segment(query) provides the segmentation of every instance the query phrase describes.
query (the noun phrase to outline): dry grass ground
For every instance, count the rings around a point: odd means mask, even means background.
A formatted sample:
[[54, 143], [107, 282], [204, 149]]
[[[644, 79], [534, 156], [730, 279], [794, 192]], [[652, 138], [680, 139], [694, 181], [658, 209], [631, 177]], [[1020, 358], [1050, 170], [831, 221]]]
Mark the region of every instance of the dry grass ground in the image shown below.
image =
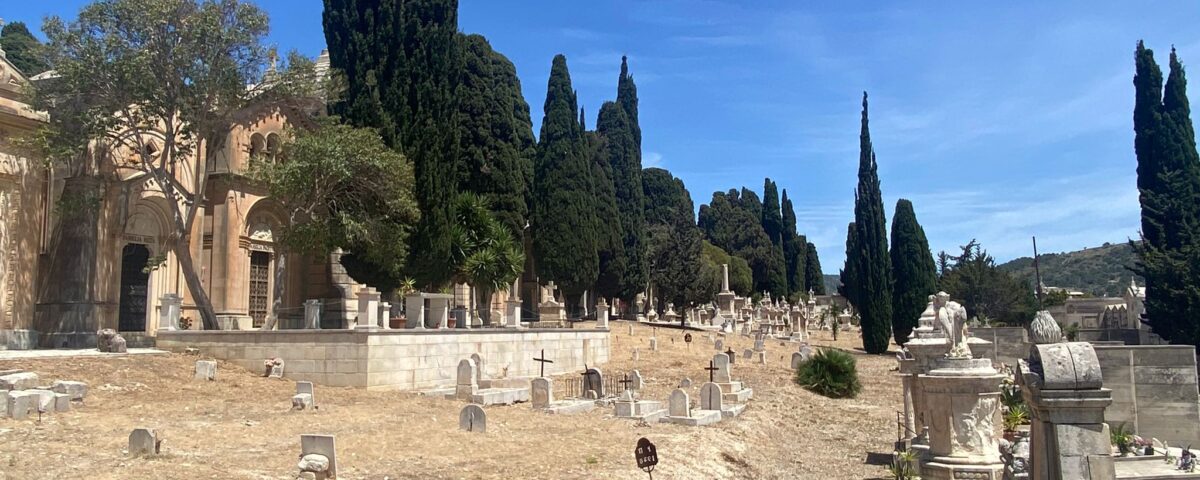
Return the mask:
[[[555, 416], [534, 412], [528, 404], [488, 408], [487, 434], [459, 432], [456, 421], [462, 402], [351, 388], [317, 388], [319, 411], [290, 412], [293, 382], [268, 379], [222, 362], [215, 382], [192, 382], [193, 357], [177, 355], [47, 359], [0, 362], [0, 369], [21, 368], [39, 373], [46, 384], [55, 379], [82, 380], [92, 386], [85, 406], [35, 422], [0, 419], [0, 479], [294, 479], [300, 433], [335, 433], [343, 479], [473, 479], [646, 478], [634, 465], [633, 451], [636, 440], [644, 435], [656, 443], [660, 462], [654, 476], [658, 479], [806, 479], [883, 478], [886, 468], [866, 463], [868, 452], [889, 453], [895, 434], [895, 411], [902, 406], [899, 382], [893, 377], [894, 357], [856, 354], [864, 391], [857, 399], [830, 400], [795, 386], [787, 364], [796, 345], [768, 342], [768, 365], [756, 365], [739, 358], [732, 372], [754, 389], [754, 397], [744, 415], [712, 426], [696, 428], [662, 424], [644, 426], [611, 417], [611, 408], [599, 408], [583, 415]], [[695, 405], [714, 348], [703, 333], [693, 332], [695, 342], [687, 349], [678, 330], [658, 328], [659, 352], [648, 352], [649, 327], [637, 326], [631, 338], [626, 323], [613, 323], [612, 361], [601, 369], [611, 373], [639, 369], [648, 382], [642, 397], [664, 400], [684, 376], [695, 380], [689, 392]], [[162, 456], [130, 459], [124, 452], [130, 430], [141, 426], [159, 429], [164, 439]], [[739, 352], [753, 345], [750, 338], [731, 334], [725, 342]], [[848, 333], [835, 345], [849, 349], [858, 345], [857, 334]], [[832, 345], [827, 332], [818, 332], [814, 345]], [[630, 353], [635, 346], [642, 350], [636, 366]]]

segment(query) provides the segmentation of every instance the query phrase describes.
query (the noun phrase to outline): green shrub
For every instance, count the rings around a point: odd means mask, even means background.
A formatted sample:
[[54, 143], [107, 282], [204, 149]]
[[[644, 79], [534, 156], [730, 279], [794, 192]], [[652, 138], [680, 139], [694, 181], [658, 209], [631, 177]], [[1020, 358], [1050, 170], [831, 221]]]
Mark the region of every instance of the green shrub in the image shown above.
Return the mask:
[[809, 390], [824, 396], [835, 398], [853, 398], [860, 392], [861, 387], [856, 368], [856, 361], [853, 356], [843, 351], [832, 349], [823, 349], [798, 366], [795, 379], [796, 383]]

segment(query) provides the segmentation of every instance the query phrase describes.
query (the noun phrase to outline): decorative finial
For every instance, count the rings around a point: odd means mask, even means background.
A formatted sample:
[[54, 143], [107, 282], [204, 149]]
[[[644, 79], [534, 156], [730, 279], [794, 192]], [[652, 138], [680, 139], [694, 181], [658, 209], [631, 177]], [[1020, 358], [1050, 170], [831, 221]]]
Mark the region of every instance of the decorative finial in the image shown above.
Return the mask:
[[1061, 328], [1047, 310], [1040, 310], [1035, 316], [1035, 318], [1030, 325], [1030, 330], [1031, 338], [1035, 344], [1052, 344], [1062, 342], [1062, 333]]

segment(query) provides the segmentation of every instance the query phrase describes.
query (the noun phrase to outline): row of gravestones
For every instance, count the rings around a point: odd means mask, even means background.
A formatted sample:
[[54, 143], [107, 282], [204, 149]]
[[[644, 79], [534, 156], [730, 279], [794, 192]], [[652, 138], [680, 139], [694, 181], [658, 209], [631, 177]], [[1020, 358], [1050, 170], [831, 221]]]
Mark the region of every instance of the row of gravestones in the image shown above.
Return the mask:
[[[301, 447], [300, 460], [297, 465], [299, 472], [298, 478], [317, 480], [337, 479], [337, 462], [335, 437], [331, 435], [321, 435], [303, 434], [301, 438]], [[137, 428], [132, 431], [128, 438], [128, 454], [132, 456], [153, 456], [161, 454], [163, 439], [157, 430], [148, 428]]]
[[72, 381], [56, 381], [48, 386], [39, 386], [40, 378], [35, 372], [9, 371], [0, 376], [0, 418], [10, 418], [16, 420], [23, 420], [35, 415], [40, 415], [70, 411], [73, 402], [83, 402], [88, 390], [87, 383]]

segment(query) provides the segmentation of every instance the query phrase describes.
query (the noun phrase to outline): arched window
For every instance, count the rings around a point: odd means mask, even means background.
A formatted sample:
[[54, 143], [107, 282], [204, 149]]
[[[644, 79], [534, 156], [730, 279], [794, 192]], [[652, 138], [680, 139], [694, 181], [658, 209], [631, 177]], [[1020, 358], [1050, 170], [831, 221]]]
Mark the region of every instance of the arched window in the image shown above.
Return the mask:
[[266, 142], [266, 156], [273, 163], [279, 161], [279, 155], [281, 152], [281, 142], [278, 134], [274, 133], [270, 133], [267, 137]]
[[251, 136], [249, 148], [249, 163], [253, 163], [259, 159], [265, 157], [267, 153], [267, 141], [261, 134], [256, 133]]

